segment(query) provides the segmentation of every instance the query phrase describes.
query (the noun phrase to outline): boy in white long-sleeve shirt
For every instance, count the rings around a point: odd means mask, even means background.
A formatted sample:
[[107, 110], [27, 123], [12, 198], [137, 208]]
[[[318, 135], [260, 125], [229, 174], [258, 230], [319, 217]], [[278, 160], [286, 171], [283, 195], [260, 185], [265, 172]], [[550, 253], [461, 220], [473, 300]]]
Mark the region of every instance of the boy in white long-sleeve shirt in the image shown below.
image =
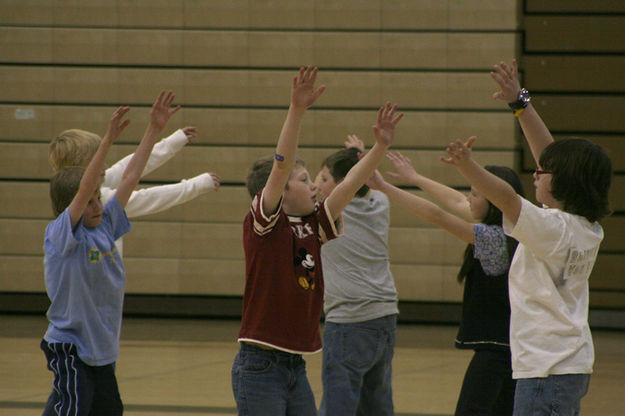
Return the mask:
[[[204, 173], [192, 178], [182, 180], [178, 183], [151, 187], [133, 191], [126, 207], [126, 215], [130, 218], [157, 213], [191, 200], [200, 195], [212, 189], [218, 190], [220, 183], [219, 177], [215, 173]], [[78, 129], [71, 129], [63, 132], [51, 141], [49, 149], [49, 162], [55, 172], [71, 166], [87, 166], [100, 145], [101, 139], [97, 134]], [[195, 127], [186, 127], [178, 130], [168, 137], [161, 140], [155, 145], [142, 175], [146, 175], [155, 170], [169, 160], [188, 143], [196, 137], [197, 132]], [[107, 169], [102, 179], [101, 198], [104, 204], [110, 200], [121, 182], [123, 173], [134, 154], [130, 154]], [[116, 242], [117, 249], [122, 255], [123, 251], [123, 241], [120, 237]]]

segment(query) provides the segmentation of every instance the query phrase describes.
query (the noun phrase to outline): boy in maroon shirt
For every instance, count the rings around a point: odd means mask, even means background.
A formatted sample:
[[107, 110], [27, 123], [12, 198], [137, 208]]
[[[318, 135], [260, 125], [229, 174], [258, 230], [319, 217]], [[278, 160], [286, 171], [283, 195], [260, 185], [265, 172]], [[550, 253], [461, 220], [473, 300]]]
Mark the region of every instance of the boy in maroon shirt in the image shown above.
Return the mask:
[[305, 416], [317, 414], [315, 400], [306, 375], [305, 364], [301, 354], [314, 353], [321, 350], [319, 326], [324, 288], [320, 255], [321, 244], [340, 235], [342, 229], [341, 212], [357, 191], [372, 174], [393, 140], [395, 126], [404, 114], [395, 114], [396, 108], [388, 103], [378, 111], [377, 123], [373, 127], [377, 143], [350, 171], [344, 179], [320, 205], [316, 205], [316, 189], [302, 161], [296, 158], [299, 130], [304, 113], [325, 90], [325, 86], [314, 87], [318, 68], [302, 68], [292, 82], [290, 107], [277, 144], [274, 157], [261, 159], [253, 165], [247, 181], [248, 190], [253, 198], [251, 209], [244, 222], [243, 239], [246, 262], [246, 281], [241, 329], [239, 333], [240, 350], [235, 359], [232, 370], [232, 384], [239, 415], [292, 415]]

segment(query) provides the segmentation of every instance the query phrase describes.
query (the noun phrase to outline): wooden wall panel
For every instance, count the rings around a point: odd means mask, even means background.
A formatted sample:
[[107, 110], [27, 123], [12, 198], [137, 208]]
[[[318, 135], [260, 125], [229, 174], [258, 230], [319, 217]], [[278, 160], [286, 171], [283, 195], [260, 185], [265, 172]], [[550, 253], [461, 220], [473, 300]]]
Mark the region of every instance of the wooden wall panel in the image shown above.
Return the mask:
[[591, 1], [585, 0], [525, 0], [525, 8], [527, 12], [536, 13], [587, 13], [604, 13], [625, 12], [625, 3], [619, 1], [609, 0], [595, 0]]
[[131, 2], [103, 2], [96, 0], [8, 0], [0, 3], [0, 24], [54, 26], [111, 26], [214, 29], [218, 28], [239, 29], [256, 28], [287, 29], [343, 29], [392, 30], [405, 29], [444, 30], [493, 30], [504, 31], [515, 30], [519, 27], [518, 0], [506, 0], [495, 2], [480, 0], [422, 0], [417, 2], [410, 0], [364, 0], [356, 2], [348, 0], [254, 0], [232, 0], [228, 2], [213, 0], [141, 0]]
[[[132, 123], [109, 156], [110, 163], [133, 151], [147, 122], [149, 107], [160, 89], [173, 89], [184, 108], [171, 122], [165, 135], [184, 125], [196, 125], [201, 135], [170, 162], [146, 178], [146, 186], [171, 182], [207, 171], [216, 171], [226, 183], [218, 193], [210, 192], [189, 203], [155, 215], [133, 219], [134, 232], [126, 238], [125, 251], [129, 294], [170, 294], [241, 295], [244, 283], [240, 228], [251, 201], [242, 183], [252, 160], [272, 152], [288, 106], [290, 80], [298, 66], [311, 63], [321, 66], [319, 81], [329, 88], [303, 121], [299, 153], [314, 176], [324, 157], [342, 147], [347, 134], [355, 133], [371, 147], [374, 141], [371, 129], [377, 109], [386, 100], [397, 102], [406, 115], [398, 129], [395, 147], [411, 157], [420, 172], [466, 191], [467, 183], [456, 171], [437, 160], [450, 140], [478, 135], [475, 153], [480, 162], [514, 166], [518, 162], [516, 132], [513, 116], [490, 97], [495, 88], [488, 74], [494, 62], [516, 55], [520, 43], [518, 0], [489, 1], [479, 0], [362, 0], [234, 0], [225, 3], [214, 0], [139, 0], [134, 2], [83, 0], [8, 0], [0, 3], [0, 40], [4, 50], [0, 67], [0, 212], [0, 291], [43, 292], [41, 249], [44, 229], [49, 218], [47, 146], [51, 138], [67, 128], [81, 128], [103, 134], [115, 105], [130, 104]], [[440, 302], [460, 302], [462, 287], [454, 280], [464, 244], [394, 204], [390, 242], [394, 271], [401, 299]], [[385, 161], [380, 170], [391, 169]]]
[[[153, 172], [143, 178], [147, 181], [170, 182], [198, 175], [205, 172], [218, 172], [223, 182], [244, 182], [249, 168], [258, 158], [272, 154], [274, 147], [247, 147], [235, 152], [229, 147], [187, 146], [175, 157]], [[47, 160], [48, 144], [0, 143], [0, 177], [7, 179], [48, 179], [52, 173]], [[451, 185], [466, 185], [466, 180], [453, 168], [438, 159], [445, 152], [426, 150], [421, 151], [407, 150], [403, 154], [409, 157], [424, 175]], [[473, 152], [475, 160], [482, 164], [486, 163], [514, 167], [514, 153], [510, 151], [477, 151]], [[312, 175], [317, 172], [324, 158], [336, 149], [306, 148], [300, 150], [298, 154], [306, 163]], [[108, 160], [113, 162], [131, 153], [137, 147], [130, 145], [118, 145], [110, 151]], [[384, 172], [392, 169], [391, 163], [385, 159], [380, 165], [380, 170]]]
[[296, 68], [303, 62], [311, 62], [325, 69], [337, 68], [442, 69], [483, 69], [505, 56], [513, 56], [518, 38], [516, 33], [412, 33], [338, 32], [334, 31], [316, 32], [292, 32], [260, 31], [252, 33], [241, 31], [185, 31], [129, 29], [51, 28], [1, 27], [0, 40], [5, 46], [3, 62], [54, 64], [166, 66], [187, 67], [275, 67]]
[[532, 101], [548, 127], [553, 131], [577, 133], [596, 133], [617, 134], [625, 131], [625, 119], [622, 115], [622, 109], [625, 105], [625, 95], [604, 95], [582, 94], [575, 95], [549, 94], [533, 94]]
[[[291, 71], [217, 70], [132, 69], [35, 66], [0, 66], [0, 100], [12, 102], [37, 102], [65, 104], [138, 104], [151, 105], [160, 90], [169, 89], [176, 93], [176, 102], [183, 105], [273, 107], [288, 104]], [[500, 104], [491, 98], [489, 93], [493, 88], [492, 81], [487, 75], [478, 73], [432, 72], [349, 72], [321, 71], [318, 83], [327, 85], [328, 89], [319, 100], [318, 107], [377, 108], [386, 101], [401, 103], [403, 108], [438, 109], [500, 109]]]
[[[480, 139], [475, 145], [475, 149], [497, 149], [514, 150], [517, 146], [516, 131], [512, 116], [507, 112], [497, 111], [479, 112], [415, 111], [407, 110], [404, 117], [398, 126], [393, 149], [415, 148], [442, 149], [452, 140], [475, 135]], [[192, 125], [198, 127], [198, 138], [192, 143], [198, 145], [259, 145], [270, 146], [275, 144], [286, 114], [285, 109], [182, 108], [172, 119], [163, 136], [173, 133], [176, 128]], [[0, 139], [13, 142], [47, 142], [64, 130], [71, 128], [80, 128], [103, 136], [109, 119], [115, 108], [110, 106], [26, 105], [0, 105], [0, 123], [6, 128], [0, 129]], [[303, 122], [300, 141], [302, 147], [319, 146], [341, 148], [348, 134], [356, 134], [370, 147], [374, 142], [371, 126], [375, 120], [376, 110], [320, 110], [310, 109]], [[133, 107], [128, 116], [132, 121], [120, 138], [118, 143], [138, 143], [148, 122], [148, 107]]]
[[[186, 223], [178, 222], [130, 221], [134, 229], [124, 237], [124, 258], [182, 259], [244, 260], [241, 223]], [[393, 264], [459, 265], [461, 263], [464, 244], [439, 228], [392, 227], [389, 232], [389, 251]], [[0, 229], [8, 238], [0, 242], [0, 256], [33, 255], [43, 255], [43, 241], [48, 220], [0, 219]]]
[[594, 16], [541, 15], [525, 17], [524, 23], [525, 29], [525, 51], [536, 53], [554, 52], [581, 53], [625, 53], [625, 43], [614, 40], [621, 39], [625, 36], [625, 16], [608, 16], [604, 15]]
[[612, 94], [617, 93], [625, 93], [625, 55], [594, 55], [590, 56], [568, 55], [530, 55], [523, 57], [524, 86], [531, 91], [566, 92], [599, 92]]
[[[229, 223], [241, 225], [249, 210], [251, 199], [247, 190], [244, 186], [223, 186], [217, 191], [210, 191], [188, 202], [158, 213], [130, 219], [132, 223], [144, 221], [179, 222], [212, 222]], [[6, 196], [0, 205], [0, 218], [15, 219], [41, 219], [52, 220], [52, 211], [50, 206], [49, 187], [48, 182], [24, 182], [0, 181], [0, 195]], [[427, 228], [433, 226], [392, 201], [391, 202], [391, 227], [416, 227]], [[417, 195], [429, 199], [428, 195], [420, 191], [410, 191]]]

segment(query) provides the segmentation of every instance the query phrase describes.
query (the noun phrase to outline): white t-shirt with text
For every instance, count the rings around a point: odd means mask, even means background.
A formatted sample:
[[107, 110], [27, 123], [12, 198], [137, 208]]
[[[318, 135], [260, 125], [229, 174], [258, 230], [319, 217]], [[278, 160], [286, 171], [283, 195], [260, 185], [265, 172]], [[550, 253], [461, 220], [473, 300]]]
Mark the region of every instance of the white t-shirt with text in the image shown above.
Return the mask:
[[509, 272], [509, 288], [511, 311], [510, 340], [512, 355], [513, 379], [528, 378], [567, 374], [591, 374], [594, 360], [594, 349], [588, 321], [589, 290], [588, 280], [596, 259], [603, 236], [603, 230], [597, 222], [590, 223], [586, 218], [557, 209], [537, 207], [523, 198], [521, 210], [516, 226], [504, 218], [504, 232], [519, 241]]

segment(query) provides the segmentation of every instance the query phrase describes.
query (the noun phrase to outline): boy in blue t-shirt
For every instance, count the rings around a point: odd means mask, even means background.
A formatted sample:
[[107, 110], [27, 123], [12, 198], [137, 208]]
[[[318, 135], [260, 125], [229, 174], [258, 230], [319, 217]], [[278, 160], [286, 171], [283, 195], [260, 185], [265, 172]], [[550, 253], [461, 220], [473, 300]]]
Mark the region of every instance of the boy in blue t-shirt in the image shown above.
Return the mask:
[[122, 260], [115, 247], [115, 240], [131, 230], [124, 209], [132, 192], [137, 185], [157, 138], [169, 119], [180, 107], [170, 108], [174, 98], [174, 93], [162, 91], [150, 111], [150, 122], [133, 158], [130, 162], [114, 197], [103, 208], [100, 198], [100, 188], [106, 154], [130, 121], [121, 119], [129, 111], [129, 107], [119, 107], [114, 113], [98, 149], [87, 168], [73, 167], [61, 170], [50, 180], [50, 194], [56, 219], [47, 226], [44, 240], [46, 289], [51, 302], [47, 315], [50, 323], [41, 343], [41, 347], [48, 361], [48, 367], [54, 374], [53, 390], [42, 415], [74, 414], [79, 415], [97, 414], [122, 415], [123, 408], [114, 371], [118, 354], [125, 280], [125, 272]]

